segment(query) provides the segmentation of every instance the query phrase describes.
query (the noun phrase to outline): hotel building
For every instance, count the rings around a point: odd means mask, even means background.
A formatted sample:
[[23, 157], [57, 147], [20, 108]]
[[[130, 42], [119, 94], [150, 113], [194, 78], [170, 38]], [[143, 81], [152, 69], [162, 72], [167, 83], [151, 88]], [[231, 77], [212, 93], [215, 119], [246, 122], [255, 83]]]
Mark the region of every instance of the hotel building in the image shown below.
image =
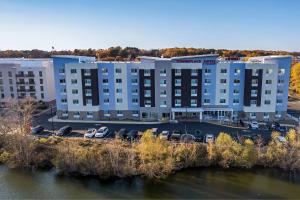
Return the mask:
[[96, 62], [94, 57], [70, 56], [53, 56], [58, 119], [100, 120], [137, 120], [154, 121], [166, 119], [193, 119], [197, 120], [216, 119], [238, 119], [243, 118], [257, 120], [270, 120], [284, 118], [287, 110], [288, 92], [291, 62], [291, 56], [276, 56], [254, 57], [246, 61], [221, 61], [216, 54], [189, 56], [167, 58], [149, 57], [140, 56], [140, 62]]
[[55, 98], [54, 80], [53, 73], [53, 64], [52, 59], [36, 59], [14, 58], [0, 58], [0, 100], [1, 106], [13, 99], [15, 100], [19, 100], [29, 96], [41, 101], [48, 102], [53, 101]]

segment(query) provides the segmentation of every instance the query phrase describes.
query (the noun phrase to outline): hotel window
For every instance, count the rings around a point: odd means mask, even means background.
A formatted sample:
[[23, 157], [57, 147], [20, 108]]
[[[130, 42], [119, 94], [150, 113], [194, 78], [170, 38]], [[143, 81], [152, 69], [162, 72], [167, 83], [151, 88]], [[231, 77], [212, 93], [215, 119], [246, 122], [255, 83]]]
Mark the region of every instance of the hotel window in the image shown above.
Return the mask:
[[79, 100], [77, 99], [73, 99], [73, 104], [79, 104]]
[[222, 84], [226, 84], [226, 79], [220, 79], [220, 83]]
[[102, 83], [103, 81], [103, 84], [107, 85], [109, 81], [108, 79], [103, 79]]
[[253, 97], [257, 96], [257, 90], [251, 90], [251, 96]]
[[133, 104], [137, 104], [138, 103], [138, 99], [137, 98], [133, 98], [132, 101]]
[[196, 79], [191, 79], [191, 86], [197, 86], [198, 84], [198, 80]]
[[131, 79], [131, 81], [133, 85], [137, 85], [138, 83], [138, 79]]
[[266, 80], [266, 84], [272, 84], [272, 80]]
[[228, 73], [227, 72], [227, 69], [221, 69], [220, 72], [224, 74]]
[[122, 79], [116, 79], [116, 83], [122, 83]]
[[252, 72], [252, 76], [258, 76], [259, 70], [257, 69], [253, 69]]
[[191, 99], [191, 107], [196, 107], [197, 105], [197, 100], [195, 99]]
[[110, 115], [110, 111], [108, 110], [104, 110], [104, 116], [109, 117]]
[[238, 95], [239, 94], [239, 90], [238, 89], [234, 89], [233, 92], [234, 95]]
[[85, 79], [85, 86], [91, 86], [91, 79]]
[[[5, 98], [5, 95], [3, 94], [1, 94], [1, 98]], [[24, 97], [25, 95], [26, 94], [22, 95], [20, 95]]]
[[226, 104], [226, 99], [220, 99], [220, 103], [224, 104], [225, 102]]
[[116, 68], [115, 71], [116, 74], [122, 73], [122, 72], [121, 68]]
[[0, 71], [0, 77], [2, 77], [2, 71]]
[[255, 112], [251, 112], [250, 114], [250, 118], [256, 118], [256, 113]]
[[132, 112], [132, 116], [137, 117], [138, 117], [139, 113], [139, 111], [137, 110], [133, 110]]
[[166, 76], [166, 69], [161, 69], [160, 72], [160, 76]]
[[161, 86], [165, 87], [167, 83], [166, 79], [161, 79], [160, 82], [160, 86]]
[[76, 89], [72, 89], [72, 94], [78, 94], [78, 90]]
[[144, 76], [150, 76], [151, 74], [151, 70], [149, 69], [145, 69], [144, 72]]
[[[14, 98], [14, 94], [12, 92], [11, 94], [11, 98]], [[43, 93], [42, 92], [42, 94], [43, 94]]]
[[104, 94], [108, 94], [109, 93], [109, 89], [108, 88], [104, 88], [103, 91]]
[[220, 89], [220, 93], [222, 94], [226, 94], [226, 89]]
[[210, 99], [204, 99], [204, 104], [210, 104]]
[[281, 117], [281, 112], [279, 111], [275, 111], [275, 117]]
[[12, 77], [12, 72], [10, 70], [8, 73], [9, 78], [10, 77]]
[[93, 118], [93, 112], [89, 112], [89, 110], [86, 115], [87, 115], [87, 118]]
[[175, 89], [175, 96], [181, 96], [181, 89]]
[[86, 104], [88, 105], [92, 105], [92, 99], [86, 99]]
[[59, 74], [64, 74], [65, 73], [65, 69], [61, 68], [63, 69], [59, 69]]
[[250, 100], [250, 104], [253, 105], [257, 106], [255, 105], [257, 105], [257, 101], [255, 100]]
[[240, 69], [234, 69], [234, 74], [236, 75], [240, 74]]
[[195, 89], [191, 89], [191, 96], [197, 96], [197, 90]]
[[252, 86], [254, 86], [258, 85], [258, 80], [256, 79], [252, 79], [251, 82]]
[[167, 91], [165, 90], [161, 90], [160, 93], [161, 98], [162, 97], [166, 97], [167, 93]]
[[103, 102], [105, 103], [103, 104], [109, 104], [109, 98], [104, 98]]
[[277, 92], [277, 94], [283, 94], [284, 93], [283, 89], [278, 89]]
[[181, 106], [181, 99], [175, 99], [175, 106]]
[[206, 75], [211, 74], [211, 69], [205, 69], [204, 72]]
[[144, 82], [144, 86], [146, 87], [150, 87], [151, 85], [151, 79], [145, 79]]
[[285, 69], [278, 69], [278, 74], [280, 75], [284, 75], [285, 71]]
[[160, 107], [167, 107], [167, 101], [163, 100], [165, 101], [161, 101]]
[[191, 69], [191, 76], [197, 76], [198, 74], [198, 70], [196, 69]]
[[269, 113], [264, 112], [263, 117], [265, 118], [269, 118]]
[[79, 112], [75, 112], [73, 115], [74, 118], [80, 118], [80, 113]]
[[66, 88], [61, 88], [60, 91], [60, 93], [65, 94], [66, 92]]
[[206, 79], [204, 80], [205, 84], [210, 84], [211, 83], [211, 79]]
[[145, 97], [151, 97], [151, 90], [145, 90], [144, 93], [145, 91], [144, 96]]
[[207, 95], [209, 94], [208, 89], [204, 89], [204, 94]]
[[43, 79], [40, 79], [40, 84], [43, 84]]
[[13, 86], [10, 86], [10, 92], [13, 92]]
[[84, 69], [84, 75], [86, 76], [90, 76], [91, 74], [91, 70], [89, 69]]
[[175, 69], [175, 76], [180, 76], [181, 74], [181, 69]]
[[107, 75], [108, 73], [108, 68], [102, 68], [102, 73], [103, 75]]
[[60, 84], [65, 84], [65, 79], [60, 79]]
[[85, 89], [85, 95], [88, 96], [92, 96], [92, 90], [90, 89]]
[[40, 86], [40, 91], [44, 91], [44, 87], [42, 86]]
[[138, 70], [136, 69], [138, 68], [131, 68], [131, 74], [136, 75]]
[[151, 107], [151, 100], [145, 100], [144, 103], [145, 107]]
[[271, 90], [265, 90], [265, 95], [271, 95]]
[[122, 93], [122, 89], [121, 88], [117, 88], [116, 91], [117, 94], [121, 94]]
[[42, 71], [39, 71], [39, 76], [42, 77]]
[[239, 84], [240, 82], [240, 80], [238, 79], [234, 79], [234, 84]]
[[11, 79], [9, 79], [9, 84], [13, 84], [13, 80]]
[[132, 93], [133, 95], [137, 95], [138, 93], [138, 89], [132, 89]]
[[278, 79], [278, 84], [284, 84], [284, 80], [282, 79]]
[[181, 79], [175, 79], [175, 86], [181, 86]]
[[233, 104], [239, 104], [239, 99], [233, 99]]
[[274, 71], [272, 69], [266, 69], [266, 74], [270, 74]]
[[71, 73], [73, 74], [77, 73], [77, 70], [75, 69], [71, 69]]
[[117, 103], [123, 103], [123, 99], [121, 98], [117, 98]]
[[283, 100], [281, 99], [277, 99], [276, 102], [278, 104], [282, 104], [283, 102]]
[[71, 79], [71, 84], [77, 84], [77, 79]]
[[271, 103], [271, 101], [269, 100], [265, 100], [264, 103], [266, 105], [270, 105]]

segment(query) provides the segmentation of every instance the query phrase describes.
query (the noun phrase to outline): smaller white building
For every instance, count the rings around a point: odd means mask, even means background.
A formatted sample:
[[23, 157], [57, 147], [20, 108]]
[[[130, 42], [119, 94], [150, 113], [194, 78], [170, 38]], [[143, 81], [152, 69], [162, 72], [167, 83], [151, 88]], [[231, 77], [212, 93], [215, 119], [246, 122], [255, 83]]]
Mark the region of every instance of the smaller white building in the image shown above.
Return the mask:
[[34, 98], [39, 101], [49, 102], [55, 99], [54, 77], [53, 68], [53, 63], [52, 59], [36, 59], [14, 58], [0, 58], [0, 103], [4, 104], [12, 100], [19, 100], [29, 96]]

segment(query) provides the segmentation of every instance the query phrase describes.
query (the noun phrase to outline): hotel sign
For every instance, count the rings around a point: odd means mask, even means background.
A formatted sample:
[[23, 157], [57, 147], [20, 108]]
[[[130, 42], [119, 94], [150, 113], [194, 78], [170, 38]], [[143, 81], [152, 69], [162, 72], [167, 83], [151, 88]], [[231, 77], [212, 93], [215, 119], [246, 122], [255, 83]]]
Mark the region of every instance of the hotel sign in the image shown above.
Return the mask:
[[182, 60], [175, 60], [176, 63], [201, 63], [209, 65], [213, 65], [216, 64], [216, 60], [188, 60], [184, 59]]

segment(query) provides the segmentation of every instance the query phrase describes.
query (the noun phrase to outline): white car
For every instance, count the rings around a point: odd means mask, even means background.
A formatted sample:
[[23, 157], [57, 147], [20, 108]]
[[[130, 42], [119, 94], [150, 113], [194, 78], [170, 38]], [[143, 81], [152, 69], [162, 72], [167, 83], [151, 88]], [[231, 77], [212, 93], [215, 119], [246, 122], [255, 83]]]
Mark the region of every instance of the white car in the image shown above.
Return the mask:
[[249, 125], [251, 129], [258, 129], [259, 127], [259, 125], [257, 121], [252, 121], [252, 123], [251, 121]]
[[163, 140], [168, 140], [170, 136], [170, 132], [168, 131], [162, 131], [159, 136], [160, 139]]
[[205, 141], [206, 143], [210, 142], [214, 142], [214, 135], [210, 134], [206, 134]]
[[85, 138], [90, 138], [94, 137], [97, 131], [95, 128], [92, 128], [88, 129], [88, 130], [84, 135]]
[[96, 133], [95, 134], [96, 139], [97, 138], [101, 138], [105, 137], [108, 133], [108, 131], [109, 131], [107, 127], [101, 127], [101, 129], [100, 127]]

